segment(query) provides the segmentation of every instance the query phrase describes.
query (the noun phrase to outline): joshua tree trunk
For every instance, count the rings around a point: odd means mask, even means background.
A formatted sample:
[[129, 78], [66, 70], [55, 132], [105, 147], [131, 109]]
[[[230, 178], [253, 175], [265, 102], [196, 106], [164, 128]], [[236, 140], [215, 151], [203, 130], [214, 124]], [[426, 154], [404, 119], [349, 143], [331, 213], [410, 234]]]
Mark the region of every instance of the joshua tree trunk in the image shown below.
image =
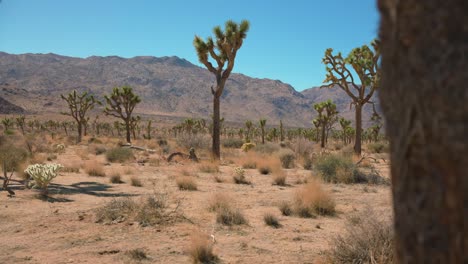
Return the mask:
[[77, 121], [77, 125], [78, 135], [77, 141], [78, 143], [81, 142], [82, 138], [82, 126], [81, 122]]
[[355, 107], [355, 114], [356, 130], [356, 134], [355, 138], [356, 138], [354, 146], [354, 153], [361, 155], [361, 151], [362, 125], [362, 105], [358, 104], [356, 104]]
[[220, 159], [220, 96], [217, 96], [217, 94], [213, 94], [213, 129], [212, 134], [213, 132], [212, 139], [212, 152], [216, 159]]
[[324, 124], [322, 124], [321, 129], [321, 148], [325, 148], [325, 142], [326, 132], [326, 128]]
[[131, 143], [131, 136], [130, 121], [125, 121], [126, 137], [126, 139], [127, 143]]
[[379, 6], [382, 16], [381, 22], [382, 60], [382, 79], [379, 94], [386, 122], [387, 135], [390, 139], [392, 180], [395, 221], [397, 263], [468, 263], [468, 136], [467, 132], [468, 122], [467, 94], [468, 72], [468, 6], [465, 0], [413, 0], [397, 1], [379, 0]]

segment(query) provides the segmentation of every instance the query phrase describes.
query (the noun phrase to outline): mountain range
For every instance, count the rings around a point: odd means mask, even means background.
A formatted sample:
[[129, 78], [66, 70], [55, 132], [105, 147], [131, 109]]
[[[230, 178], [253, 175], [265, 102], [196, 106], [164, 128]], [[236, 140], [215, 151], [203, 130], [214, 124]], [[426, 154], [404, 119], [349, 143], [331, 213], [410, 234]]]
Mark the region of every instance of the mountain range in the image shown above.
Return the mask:
[[[11, 54], [0, 52], [0, 113], [6, 114], [15, 113], [32, 113], [36, 114], [57, 113], [68, 110], [65, 102], [60, 98], [60, 94], [66, 94], [75, 89], [79, 92], [87, 91], [100, 98], [111, 91], [113, 87], [129, 85], [143, 100], [135, 109], [135, 113], [147, 116], [156, 116], [179, 119], [184, 118], [202, 118], [209, 119], [212, 112], [212, 96], [209, 87], [214, 84], [214, 76], [205, 69], [195, 65], [184, 59], [177, 57], [161, 57], [141, 56], [130, 58], [124, 58], [115, 56], [79, 58], [63, 56], [55, 54]], [[266, 117], [268, 125], [276, 124], [281, 120], [289, 127], [311, 127], [311, 121], [316, 115], [312, 107], [314, 103], [330, 99], [335, 102], [341, 115], [348, 119], [354, 119], [354, 109], [350, 108], [350, 98], [343, 91], [336, 87], [329, 89], [315, 87], [298, 92], [290, 85], [277, 80], [253, 78], [242, 74], [233, 73], [227, 82], [222, 98], [221, 107], [222, 115], [227, 121], [243, 123], [247, 120], [255, 121]], [[363, 122], [367, 125], [373, 108], [368, 104], [363, 111]]]

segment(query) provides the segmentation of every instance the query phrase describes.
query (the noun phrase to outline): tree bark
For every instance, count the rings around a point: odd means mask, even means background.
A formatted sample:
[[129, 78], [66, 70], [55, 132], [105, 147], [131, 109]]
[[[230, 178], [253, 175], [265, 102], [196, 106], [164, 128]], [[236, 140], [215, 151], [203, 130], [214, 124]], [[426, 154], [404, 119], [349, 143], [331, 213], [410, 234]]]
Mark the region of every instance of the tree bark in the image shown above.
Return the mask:
[[322, 124], [321, 131], [321, 148], [325, 148], [325, 135], [326, 133], [325, 134], [326, 127], [325, 129], [325, 124]]
[[382, 77], [379, 95], [386, 122], [387, 135], [390, 140], [392, 181], [395, 221], [397, 263], [468, 263], [468, 88], [468, 3], [464, 0], [411, 0], [399, 1], [379, 0], [379, 8], [382, 16], [380, 28], [382, 56]]
[[80, 143], [82, 140], [82, 126], [81, 122], [78, 122], [77, 120], [77, 126], [78, 134], [77, 143]]
[[354, 149], [354, 153], [360, 155], [361, 155], [361, 151], [362, 131], [362, 105], [358, 103], [356, 103], [355, 106], [355, 113], [356, 131]]
[[212, 152], [215, 159], [220, 159], [220, 107], [220, 97], [215, 94], [213, 96], [213, 124], [212, 145]]
[[129, 121], [127, 121], [125, 122], [126, 134], [126, 139], [127, 143], [131, 143], [131, 132]]

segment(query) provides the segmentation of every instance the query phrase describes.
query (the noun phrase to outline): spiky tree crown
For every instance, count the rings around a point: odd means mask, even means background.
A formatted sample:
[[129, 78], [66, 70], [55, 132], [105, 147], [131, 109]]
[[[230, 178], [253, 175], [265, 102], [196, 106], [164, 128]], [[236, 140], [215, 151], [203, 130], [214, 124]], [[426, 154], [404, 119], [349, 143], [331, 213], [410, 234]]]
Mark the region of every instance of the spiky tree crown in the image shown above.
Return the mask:
[[[241, 48], [243, 41], [246, 37], [250, 26], [248, 21], [244, 20], [239, 24], [229, 19], [225, 24], [224, 32], [219, 25], [212, 30], [215, 37], [215, 39], [208, 37], [205, 42], [200, 36], [195, 36], [193, 43], [197, 53], [200, 62], [204, 64], [208, 69], [210, 71], [216, 74], [220, 74], [226, 62], [228, 62], [228, 69], [232, 68], [237, 51]], [[209, 60], [209, 56], [218, 63], [216, 69]]]
[[137, 104], [141, 102], [140, 97], [134, 93], [132, 88], [128, 86], [124, 86], [120, 88], [119, 87], [115, 87], [110, 95], [104, 95], [107, 104], [104, 110], [105, 115], [111, 115], [117, 117], [125, 119], [129, 118], [134, 109]]

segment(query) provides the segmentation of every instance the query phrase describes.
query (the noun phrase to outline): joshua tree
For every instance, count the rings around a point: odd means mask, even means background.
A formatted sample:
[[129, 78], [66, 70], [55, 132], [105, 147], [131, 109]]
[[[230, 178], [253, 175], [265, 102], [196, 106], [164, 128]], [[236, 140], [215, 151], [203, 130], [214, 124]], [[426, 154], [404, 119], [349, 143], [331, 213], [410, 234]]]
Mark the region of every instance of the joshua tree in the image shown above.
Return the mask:
[[279, 129], [280, 137], [280, 141], [283, 142], [284, 140], [284, 132], [283, 123], [281, 119], [280, 121], [280, 131]]
[[139, 128], [139, 124], [141, 120], [141, 117], [139, 116], [135, 116], [137, 117], [132, 117], [130, 121], [130, 127], [133, 137], [134, 141], [136, 138], [136, 132]]
[[151, 138], [152, 122], [152, 120], [148, 120], [147, 123], [146, 130], [146, 134], [143, 135], [144, 138], [148, 140], [151, 140], [152, 136]]
[[262, 144], [265, 144], [265, 131], [266, 121], [268, 120], [264, 119], [260, 119], [259, 123], [260, 125], [261, 130], [261, 134]]
[[327, 130], [329, 130], [337, 120], [337, 116], [338, 112], [336, 109], [336, 105], [330, 100], [328, 100], [323, 102], [314, 104], [313, 108], [317, 111], [318, 115], [313, 121], [314, 125], [320, 128], [321, 134], [321, 147], [324, 148], [327, 140]]
[[386, 134], [390, 139], [392, 185], [396, 239], [396, 263], [468, 263], [468, 227], [467, 223], [468, 187], [467, 167], [468, 161], [468, 143], [467, 72], [468, 66], [467, 46], [468, 26], [468, 3], [463, 0], [413, 0], [397, 1], [379, 0], [378, 4], [381, 13], [380, 36], [382, 43], [382, 79], [379, 94], [386, 125]]
[[75, 89], [74, 91], [67, 95], [68, 96], [61, 95], [61, 98], [67, 102], [70, 112], [63, 112], [62, 114], [70, 116], [74, 119], [77, 125], [77, 129], [78, 133], [77, 142], [81, 142], [83, 130], [83, 126], [86, 126], [87, 121], [88, 117], [86, 115], [88, 111], [93, 109], [95, 105], [101, 103], [95, 99], [93, 95], [91, 95], [87, 92], [78, 95]]
[[252, 131], [253, 125], [252, 121], [249, 120], [245, 122], [246, 130], [245, 132], [246, 136], [246, 141], [248, 144], [251, 140]]
[[15, 121], [18, 128], [20, 128], [21, 131], [24, 136], [25, 133], [25, 127], [26, 123], [25, 121], [26, 117], [23, 115], [20, 116], [15, 118]]
[[[212, 151], [214, 158], [219, 159], [220, 157], [220, 132], [221, 128], [220, 123], [220, 101], [226, 82], [230, 75], [234, 67], [235, 58], [238, 51], [241, 47], [249, 29], [249, 22], [245, 20], [238, 24], [230, 20], [225, 23], [225, 30], [223, 31], [220, 26], [216, 26], [213, 30], [215, 37], [214, 41], [212, 37], [208, 37], [206, 41], [202, 40], [199, 36], [195, 36], [194, 41], [194, 45], [200, 62], [204, 64], [209, 71], [215, 75], [216, 79], [216, 87], [211, 86], [211, 91], [213, 95], [213, 121], [212, 144]], [[216, 62], [217, 66], [214, 66], [209, 60], [209, 55]], [[227, 62], [225, 70], [224, 67]]]
[[105, 95], [104, 97], [106, 101], [106, 107], [103, 112], [107, 115], [110, 115], [122, 119], [125, 125], [126, 133], [126, 141], [131, 144], [131, 130], [132, 114], [135, 106], [142, 101], [137, 95], [133, 93], [133, 89], [127, 85], [122, 87], [115, 87], [110, 95]]
[[4, 127], [4, 133], [8, 133], [10, 130], [10, 129], [13, 125], [14, 124], [12, 119], [10, 118], [5, 117], [5, 118], [1, 120], [3, 121], [1, 121]]
[[343, 142], [344, 144], [348, 144], [350, 141], [350, 137], [352, 134], [351, 132], [355, 131], [351, 128], [351, 121], [342, 117], [338, 119], [340, 126], [342, 129], [342, 136]]
[[[380, 54], [378, 41], [373, 41], [372, 44], [374, 51], [370, 49], [367, 45], [353, 49], [347, 57], [343, 58], [341, 52], [334, 56], [332, 48], [326, 50], [323, 62], [326, 66], [327, 75], [323, 83], [329, 83], [325, 87], [331, 88], [337, 86], [346, 92], [348, 96], [352, 99], [352, 104], [355, 108], [355, 125], [356, 135], [355, 139], [354, 152], [360, 155], [361, 153], [362, 114], [362, 109], [365, 104], [369, 102], [378, 86], [380, 73], [379, 72], [378, 62]], [[353, 76], [353, 72], [357, 74], [358, 80]]]

